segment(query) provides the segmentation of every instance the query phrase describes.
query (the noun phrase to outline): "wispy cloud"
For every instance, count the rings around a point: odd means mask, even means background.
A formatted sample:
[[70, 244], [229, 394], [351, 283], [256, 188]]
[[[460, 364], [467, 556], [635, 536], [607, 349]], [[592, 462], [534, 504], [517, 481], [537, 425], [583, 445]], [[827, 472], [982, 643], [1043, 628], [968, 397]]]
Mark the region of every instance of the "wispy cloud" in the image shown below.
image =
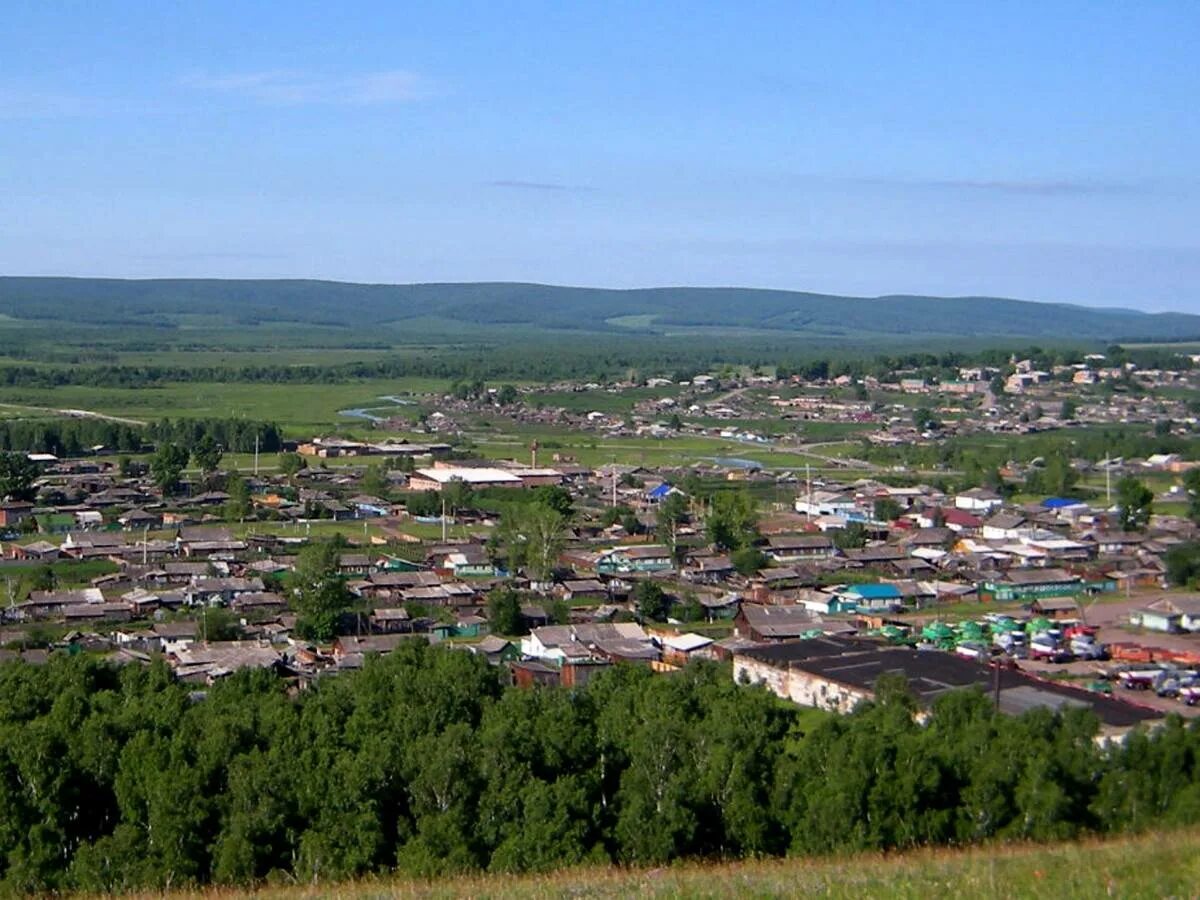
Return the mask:
[[429, 96], [430, 86], [426, 79], [409, 71], [396, 69], [344, 75], [322, 75], [293, 70], [278, 70], [221, 74], [190, 75], [181, 80], [189, 88], [243, 97], [261, 103], [280, 106], [321, 105], [369, 106], [408, 103]]
[[1092, 179], [955, 179], [887, 177], [859, 177], [845, 180], [858, 184], [921, 189], [955, 190], [1004, 194], [1043, 196], [1083, 196], [1132, 193], [1147, 189], [1146, 185], [1123, 181]]
[[533, 191], [554, 192], [575, 192], [587, 190], [585, 187], [561, 183], [513, 179], [487, 181], [487, 186], [497, 188]]

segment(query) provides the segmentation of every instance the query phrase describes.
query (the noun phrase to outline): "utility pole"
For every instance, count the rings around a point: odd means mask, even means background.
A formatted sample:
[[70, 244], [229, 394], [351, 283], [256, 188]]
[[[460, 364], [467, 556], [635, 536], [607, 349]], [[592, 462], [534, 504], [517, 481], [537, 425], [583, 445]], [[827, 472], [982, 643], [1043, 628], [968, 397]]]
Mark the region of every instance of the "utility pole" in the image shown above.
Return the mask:
[[254, 476], [257, 477], [259, 473], [259, 452], [260, 442], [259, 435], [256, 430], [255, 437], [254, 464], [253, 471]]
[[145, 566], [148, 564], [148, 537], [149, 525], [147, 524], [144, 529], [142, 545], [142, 565]]
[[442, 500], [441, 516], [442, 536], [442, 542], [444, 545], [447, 541], [447, 529], [446, 506], [446, 502], [444, 498]]

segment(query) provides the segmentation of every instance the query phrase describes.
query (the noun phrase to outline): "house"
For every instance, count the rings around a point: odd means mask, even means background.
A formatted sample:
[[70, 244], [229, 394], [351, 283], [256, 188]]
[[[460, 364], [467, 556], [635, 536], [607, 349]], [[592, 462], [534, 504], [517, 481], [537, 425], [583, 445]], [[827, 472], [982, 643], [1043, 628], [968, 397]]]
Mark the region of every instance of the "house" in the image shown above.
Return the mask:
[[712, 639], [695, 633], [665, 636], [661, 639], [662, 655], [662, 661], [671, 665], [682, 666], [694, 659], [715, 659], [715, 653]]
[[1046, 597], [1035, 600], [1030, 607], [1032, 613], [1052, 620], [1073, 619], [1078, 617], [1080, 610], [1078, 602], [1074, 597]]
[[491, 665], [498, 665], [512, 661], [520, 657], [519, 648], [509, 640], [494, 635], [490, 635], [485, 637], [477, 643], [463, 645], [468, 651], [484, 656]]
[[198, 526], [186, 526], [179, 529], [176, 536], [176, 544], [182, 554], [189, 557], [221, 556], [230, 557], [247, 549], [247, 542], [235, 538], [228, 529], [220, 527]]
[[584, 602], [593, 601], [606, 602], [611, 599], [609, 592], [605, 584], [596, 579], [577, 579], [575, 580], [566, 580], [555, 585], [552, 592], [557, 597], [566, 602]]
[[253, 641], [235, 641], [231, 642], [215, 642], [202, 645], [193, 644], [168, 655], [168, 661], [179, 679], [186, 682], [210, 683], [240, 669], [267, 669], [279, 667], [283, 661], [279, 652], [264, 643]]
[[730, 558], [725, 555], [717, 555], [703, 554], [690, 556], [680, 573], [681, 577], [687, 581], [700, 584], [719, 584], [734, 574], [735, 568]]
[[899, 610], [903, 605], [903, 597], [899, 588], [893, 584], [880, 583], [878, 584], [857, 584], [844, 587], [837, 592], [837, 597], [847, 610], [855, 612], [889, 612]]
[[601, 554], [596, 563], [596, 571], [601, 574], [650, 573], [672, 570], [674, 566], [669, 549], [661, 545], [635, 545], [615, 547]]
[[864, 520], [865, 516], [853, 494], [836, 491], [820, 490], [822, 491], [811, 491], [804, 496], [798, 497], [794, 504], [795, 511], [809, 516], [829, 516], [840, 517], [852, 520]]
[[193, 621], [178, 621], [176, 622], [160, 622], [153, 625], [149, 632], [149, 636], [156, 645], [152, 648], [167, 654], [177, 653], [188, 648], [196, 640], [197, 623]]
[[31, 516], [34, 508], [32, 503], [24, 501], [5, 501], [0, 504], [0, 528], [9, 529], [16, 529]]
[[353, 636], [339, 636], [333, 641], [332, 652], [335, 660], [354, 655], [361, 657], [367, 654], [375, 654], [384, 655], [393, 651], [400, 645], [401, 641], [410, 639], [408, 635], [400, 634], [383, 634], [381, 635]]
[[1002, 497], [994, 491], [983, 487], [976, 487], [957, 494], [954, 499], [954, 504], [957, 509], [988, 514], [999, 507], [1004, 503]]
[[344, 553], [339, 556], [338, 567], [339, 574], [347, 576], [354, 575], [367, 575], [373, 572], [375, 568], [368, 554]]
[[141, 509], [132, 509], [118, 517], [117, 521], [127, 530], [142, 530], [159, 528], [162, 524], [162, 515]]
[[404, 607], [377, 607], [370, 614], [368, 620], [372, 632], [382, 634], [411, 632], [413, 628], [410, 613]]
[[543, 626], [532, 630], [521, 642], [521, 654], [559, 667], [566, 661], [580, 659], [586, 660], [600, 656], [625, 659], [658, 658], [658, 651], [653, 646], [649, 636], [637, 623], [595, 624]]
[[803, 535], [774, 535], [767, 538], [767, 544], [763, 549], [766, 556], [776, 564], [785, 565], [793, 563], [828, 559], [836, 556], [838, 551], [831, 537], [823, 534]]
[[823, 632], [823, 619], [802, 605], [784, 606], [769, 606], [757, 604], [743, 603], [735, 619], [735, 634], [756, 642], [789, 640]]
[[984, 521], [982, 531], [983, 540], [993, 541], [998, 540], [1017, 540], [1027, 529], [1027, 518], [1021, 514], [1014, 512], [999, 512]]
[[455, 578], [470, 577], [493, 577], [497, 575], [497, 570], [490, 557], [486, 546], [478, 543], [465, 544], [433, 548], [425, 557], [426, 564]]
[[538, 685], [557, 685], [561, 683], [561, 674], [559, 669], [534, 660], [515, 660], [509, 663], [514, 685], [525, 690]]
[[1200, 630], [1200, 596], [1192, 595], [1167, 595], [1130, 614], [1131, 624], [1150, 630], [1168, 633], [1195, 632]]
[[183, 591], [186, 604], [190, 606], [203, 605], [211, 606], [228, 605], [241, 595], [251, 593], [260, 593], [264, 591], [264, 584], [260, 578], [231, 578], [201, 577], [193, 580]]

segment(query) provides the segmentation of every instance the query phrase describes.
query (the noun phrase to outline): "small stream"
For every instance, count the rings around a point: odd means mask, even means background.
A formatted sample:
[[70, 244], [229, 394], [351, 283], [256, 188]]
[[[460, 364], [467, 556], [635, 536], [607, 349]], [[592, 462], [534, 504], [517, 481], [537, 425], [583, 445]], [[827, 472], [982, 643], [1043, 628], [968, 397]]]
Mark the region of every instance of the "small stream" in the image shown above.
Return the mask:
[[385, 421], [392, 416], [377, 414], [382, 413], [394, 414], [396, 406], [414, 406], [415, 400], [389, 395], [384, 395], [376, 399], [387, 401], [392, 405], [352, 408], [338, 411], [338, 416], [366, 420], [375, 423]]

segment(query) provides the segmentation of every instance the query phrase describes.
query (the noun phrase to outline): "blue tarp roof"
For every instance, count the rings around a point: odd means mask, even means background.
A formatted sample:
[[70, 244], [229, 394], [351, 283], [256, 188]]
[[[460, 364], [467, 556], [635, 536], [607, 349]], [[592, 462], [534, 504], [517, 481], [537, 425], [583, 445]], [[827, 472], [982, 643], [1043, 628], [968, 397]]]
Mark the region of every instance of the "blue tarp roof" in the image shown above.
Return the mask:
[[671, 485], [665, 482], [647, 492], [647, 497], [651, 499], [663, 499], [669, 494], [672, 489]]
[[1044, 507], [1050, 509], [1057, 509], [1077, 505], [1082, 501], [1059, 497], [1052, 497], [1045, 500], [1040, 504]]

